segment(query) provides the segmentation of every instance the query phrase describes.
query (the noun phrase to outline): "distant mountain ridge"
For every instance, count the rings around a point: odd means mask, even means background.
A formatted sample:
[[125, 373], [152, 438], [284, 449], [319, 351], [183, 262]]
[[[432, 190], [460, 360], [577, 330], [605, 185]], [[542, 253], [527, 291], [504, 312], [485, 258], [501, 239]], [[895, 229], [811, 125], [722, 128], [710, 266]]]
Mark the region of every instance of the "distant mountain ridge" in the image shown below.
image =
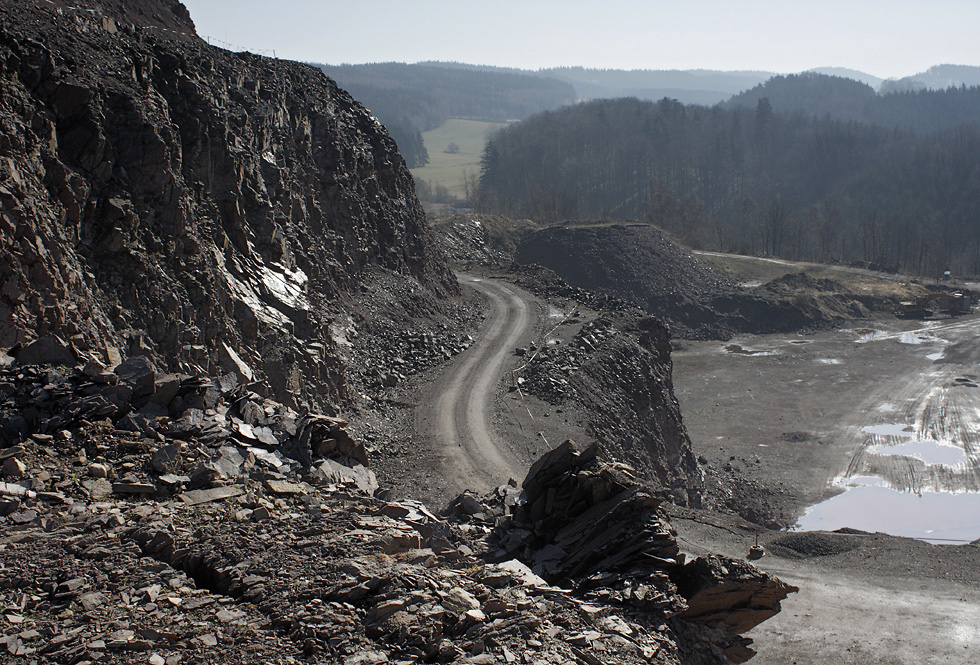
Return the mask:
[[965, 86], [969, 87], [980, 86], [980, 67], [976, 66], [944, 64], [934, 66], [923, 72], [896, 80], [885, 80], [880, 87], [881, 94], [927, 90], [944, 90], [949, 88]]
[[572, 85], [578, 101], [601, 98], [632, 97], [654, 101], [667, 97], [689, 104], [713, 105], [774, 76], [776, 72], [756, 71], [677, 70], [653, 70], [641, 69], [629, 70], [584, 68], [580, 66], [547, 68], [536, 70], [528, 70], [453, 62], [425, 61], [416, 64], [423, 67], [514, 74], [536, 77], [547, 80], [558, 80]]
[[807, 70], [810, 72], [850, 79], [869, 85], [878, 91], [885, 79], [861, 71], [843, 67], [820, 67]]
[[764, 98], [775, 113], [799, 113], [820, 118], [828, 116], [837, 120], [855, 122], [892, 129], [910, 130], [919, 133], [927, 133], [980, 123], [980, 87], [950, 87], [937, 90], [921, 89], [878, 94], [870, 85], [851, 79], [811, 72], [786, 76], [777, 76], [733, 97], [720, 106], [727, 108], [756, 108]]
[[801, 111], [809, 115], [829, 115], [838, 119], [928, 132], [970, 121], [970, 111], [957, 110], [965, 100], [944, 100], [939, 118], [910, 117], [901, 100], [875, 101], [884, 94], [980, 85], [980, 66], [941, 65], [915, 76], [891, 82], [861, 71], [838, 67], [819, 68], [798, 74], [780, 74], [764, 71], [673, 70], [624, 70], [565, 67], [531, 70], [454, 62], [425, 61], [411, 64], [393, 62], [317, 66], [371, 110], [388, 129], [411, 168], [423, 166], [429, 161], [422, 133], [443, 125], [450, 118], [503, 122], [526, 119], [535, 114], [590, 100], [629, 97], [650, 101], [673, 99], [687, 105], [753, 106], [767, 96], [776, 112]]

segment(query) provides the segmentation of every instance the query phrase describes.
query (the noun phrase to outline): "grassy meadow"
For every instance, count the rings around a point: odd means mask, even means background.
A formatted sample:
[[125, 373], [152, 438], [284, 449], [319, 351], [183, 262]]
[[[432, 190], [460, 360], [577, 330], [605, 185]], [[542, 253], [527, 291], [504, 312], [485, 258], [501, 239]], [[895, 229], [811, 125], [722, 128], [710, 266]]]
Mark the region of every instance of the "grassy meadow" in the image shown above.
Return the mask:
[[[442, 185], [453, 195], [460, 198], [464, 197], [464, 175], [469, 174], [479, 176], [481, 155], [487, 138], [491, 133], [506, 124], [450, 118], [445, 124], [422, 135], [430, 160], [427, 166], [410, 170], [414, 177], [426, 181], [434, 190], [437, 185]], [[460, 148], [454, 155], [445, 152], [450, 143], [454, 143]]]

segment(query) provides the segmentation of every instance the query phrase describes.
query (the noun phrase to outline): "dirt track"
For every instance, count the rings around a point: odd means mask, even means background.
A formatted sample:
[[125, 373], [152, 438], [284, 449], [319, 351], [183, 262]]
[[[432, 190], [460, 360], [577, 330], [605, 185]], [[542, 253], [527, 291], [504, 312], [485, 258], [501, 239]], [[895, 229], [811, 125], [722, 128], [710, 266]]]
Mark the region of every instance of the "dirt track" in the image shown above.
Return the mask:
[[503, 282], [459, 274], [459, 280], [488, 296], [490, 306], [485, 326], [469, 349], [456, 359], [429, 388], [427, 398], [422, 401], [416, 417], [417, 432], [430, 432], [432, 449], [443, 461], [444, 476], [455, 493], [471, 489], [482, 493], [513, 478], [520, 482], [527, 470], [527, 462], [518, 457], [492, 427], [496, 390], [513, 355], [513, 348], [531, 337], [538, 322], [536, 301], [518, 288]]

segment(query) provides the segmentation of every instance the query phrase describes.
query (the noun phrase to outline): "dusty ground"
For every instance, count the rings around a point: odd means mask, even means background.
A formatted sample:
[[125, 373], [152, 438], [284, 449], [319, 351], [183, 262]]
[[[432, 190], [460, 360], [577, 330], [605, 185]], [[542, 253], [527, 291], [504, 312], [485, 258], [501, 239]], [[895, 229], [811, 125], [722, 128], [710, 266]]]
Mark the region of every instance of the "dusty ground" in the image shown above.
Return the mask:
[[[841, 492], [830, 480], [857, 482], [867, 476], [883, 477], [887, 486], [918, 493], [977, 491], [980, 466], [975, 442], [980, 426], [980, 392], [974, 386], [980, 364], [980, 351], [975, 342], [980, 330], [980, 316], [933, 321], [860, 323], [853, 328], [804, 336], [760, 336], [739, 338], [730, 342], [681, 342], [674, 354], [675, 387], [694, 446], [715, 467], [779, 490], [790, 523], [808, 507]], [[909, 456], [873, 454], [905, 441], [929, 443], [921, 452], [926, 462], [945, 452], [954, 464], [928, 464]], [[928, 536], [928, 523], [909, 535]], [[834, 525], [867, 528], [871, 522]]]
[[[746, 337], [726, 342], [683, 342], [674, 355], [675, 389], [697, 452], [705, 457], [714, 471], [748, 479], [772, 489], [790, 520], [802, 516], [806, 508], [843, 491], [834, 481], [847, 485], [883, 484], [937, 498], [936, 490], [976, 490], [978, 462], [976, 444], [980, 413], [975, 385], [980, 319], [975, 316], [926, 322], [879, 321], [815, 335]], [[784, 603], [784, 612], [752, 631], [760, 653], [755, 663], [973, 663], [980, 648], [980, 547], [952, 541], [940, 545], [876, 534], [785, 533], [762, 531], [733, 519], [687, 513], [675, 517], [674, 524], [692, 553], [704, 548], [731, 554], [746, 552], [757, 534], [770, 553], [756, 564], [802, 589]], [[836, 529], [847, 526], [869, 531], [902, 529], [919, 536], [976, 539], [978, 514], [966, 493], [955, 498], [968, 502], [923, 519], [904, 504], [862, 501], [860, 492], [878, 490], [858, 487], [837, 512], [828, 511], [823, 523], [809, 515], [808, 528]], [[950, 453], [955, 464], [927, 464], [913, 457], [875, 454], [918, 441], [927, 442], [919, 456]], [[954, 524], [940, 524], [948, 516], [960, 517]], [[912, 503], [925, 503], [919, 496], [905, 495]]]

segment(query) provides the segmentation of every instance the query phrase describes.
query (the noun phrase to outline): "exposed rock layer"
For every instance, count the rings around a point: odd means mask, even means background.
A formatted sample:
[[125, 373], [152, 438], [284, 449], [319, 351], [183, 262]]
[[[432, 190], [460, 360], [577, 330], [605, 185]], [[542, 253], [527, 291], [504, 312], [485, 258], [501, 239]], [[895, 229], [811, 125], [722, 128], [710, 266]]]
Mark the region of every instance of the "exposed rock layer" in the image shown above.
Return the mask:
[[173, 370], [233, 371], [267, 379], [278, 393], [293, 394], [295, 402], [343, 396], [346, 387], [329, 326], [365, 270], [378, 265], [443, 294], [457, 288], [427, 229], [409, 174], [389, 137], [374, 118], [317, 70], [295, 63], [221, 51], [194, 37], [186, 9], [173, 2], [116, 3], [98, 10], [3, 0], [0, 30], [0, 232], [0, 345], [11, 346], [51, 332], [100, 354], [106, 344], [122, 347], [123, 355], [146, 354]]

